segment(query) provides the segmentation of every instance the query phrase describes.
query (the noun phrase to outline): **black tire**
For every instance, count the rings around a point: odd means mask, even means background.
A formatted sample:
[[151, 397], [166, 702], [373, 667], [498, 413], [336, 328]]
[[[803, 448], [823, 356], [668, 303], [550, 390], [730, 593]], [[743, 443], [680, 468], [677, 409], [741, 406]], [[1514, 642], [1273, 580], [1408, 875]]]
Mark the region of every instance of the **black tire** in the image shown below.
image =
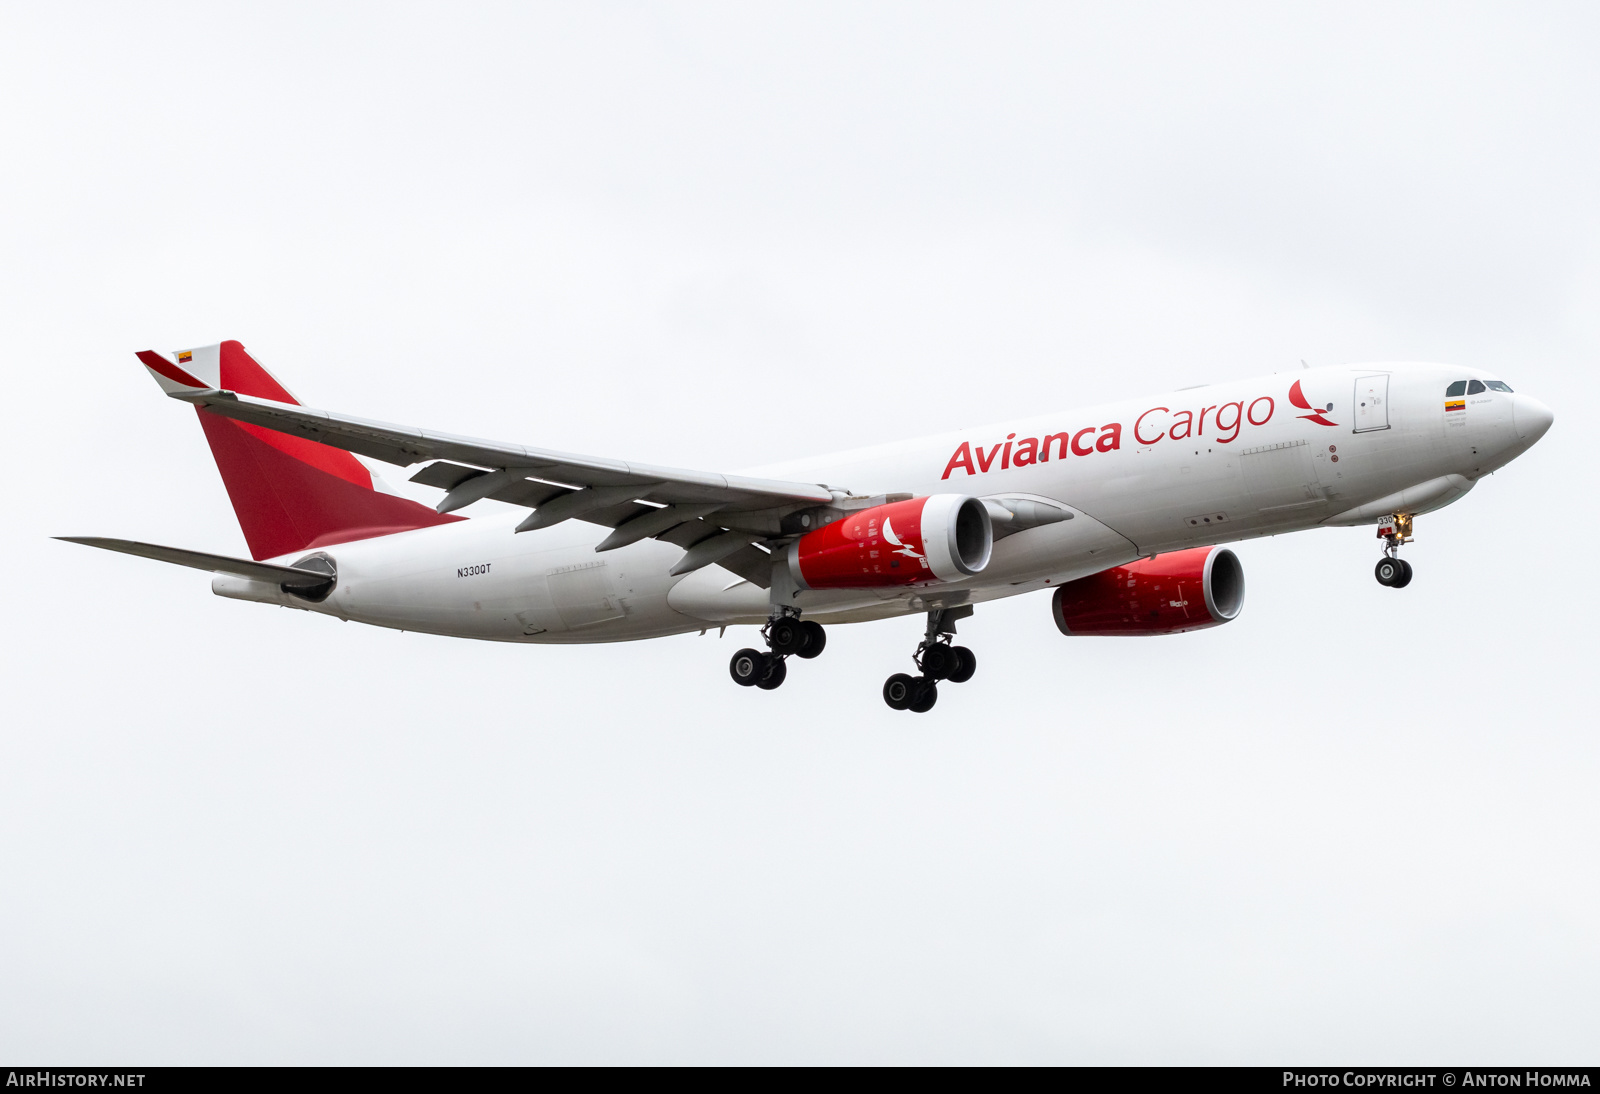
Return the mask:
[[935, 680], [947, 677], [958, 668], [959, 663], [951, 648], [942, 644], [935, 644], [925, 649], [921, 655], [920, 667], [927, 678]]
[[756, 686], [763, 690], [774, 690], [782, 685], [786, 678], [786, 662], [782, 657], [767, 655], [769, 667], [766, 673], [756, 682]]
[[1386, 557], [1379, 560], [1374, 571], [1375, 577], [1379, 584], [1386, 587], [1396, 587], [1403, 577], [1405, 564], [1396, 558]]
[[741, 686], [754, 686], [765, 672], [765, 662], [767, 655], [755, 649], [744, 648], [737, 651], [730, 661], [729, 669], [732, 679]]
[[975, 673], [977, 665], [976, 655], [968, 648], [957, 645], [952, 651], [956, 658], [956, 668], [946, 677], [950, 682], [959, 684], [969, 681]]
[[826, 643], [826, 631], [822, 625], [812, 620], [804, 620], [801, 625], [807, 637], [805, 645], [798, 652], [798, 656], [804, 659], [811, 659], [817, 657], [824, 650]]
[[1401, 560], [1402, 573], [1400, 579], [1393, 583], [1394, 588], [1403, 588], [1410, 584], [1413, 576], [1413, 569], [1409, 562]]
[[932, 709], [938, 698], [937, 686], [935, 681], [924, 677], [918, 679], [912, 700], [906, 708], [915, 713], [925, 713]]
[[782, 656], [798, 653], [805, 647], [808, 635], [800, 620], [793, 618], [782, 618], [771, 623], [767, 632], [768, 645], [773, 653]]
[[892, 710], [905, 710], [910, 705], [917, 679], [901, 672], [887, 678], [882, 691], [884, 701]]

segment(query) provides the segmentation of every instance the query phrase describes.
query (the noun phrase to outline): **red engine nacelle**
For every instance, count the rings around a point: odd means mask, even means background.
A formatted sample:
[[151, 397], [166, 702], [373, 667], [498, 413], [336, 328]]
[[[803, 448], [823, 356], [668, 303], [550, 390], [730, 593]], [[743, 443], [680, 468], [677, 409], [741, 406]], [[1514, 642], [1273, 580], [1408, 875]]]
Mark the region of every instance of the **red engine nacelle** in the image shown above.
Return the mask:
[[798, 539], [790, 546], [789, 567], [798, 584], [805, 589], [869, 588], [954, 581], [980, 573], [988, 563], [993, 547], [992, 527], [986, 507], [972, 496], [941, 494], [859, 510]]
[[1242, 606], [1245, 588], [1242, 567], [1234, 553], [1226, 548], [1206, 547], [1163, 554], [1061, 585], [1052, 600], [1054, 620], [1065, 635], [1140, 636], [1176, 633], [1214, 626], [1235, 619]]

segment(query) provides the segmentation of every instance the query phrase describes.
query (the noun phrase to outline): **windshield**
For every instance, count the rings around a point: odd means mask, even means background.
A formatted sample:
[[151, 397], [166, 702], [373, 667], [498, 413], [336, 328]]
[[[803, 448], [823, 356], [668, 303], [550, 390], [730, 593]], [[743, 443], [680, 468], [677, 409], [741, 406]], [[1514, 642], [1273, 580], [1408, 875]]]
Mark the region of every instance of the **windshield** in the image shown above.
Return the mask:
[[1513, 389], [1507, 384], [1501, 381], [1496, 380], [1486, 381], [1487, 386], [1490, 390], [1508, 393], [1513, 393]]

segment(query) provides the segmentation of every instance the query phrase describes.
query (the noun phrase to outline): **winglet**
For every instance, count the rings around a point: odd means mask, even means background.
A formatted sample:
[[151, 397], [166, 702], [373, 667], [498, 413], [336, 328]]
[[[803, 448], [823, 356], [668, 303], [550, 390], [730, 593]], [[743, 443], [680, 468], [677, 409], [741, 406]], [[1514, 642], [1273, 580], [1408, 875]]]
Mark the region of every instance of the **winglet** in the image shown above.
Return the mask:
[[[194, 358], [199, 351], [181, 351], [178, 355], [179, 361], [175, 362], [156, 351], [146, 350], [137, 352], [137, 357], [151, 373], [163, 390], [170, 395], [179, 395], [217, 388], [217, 382], [208, 383], [194, 375]], [[217, 378], [221, 379], [219, 368]]]

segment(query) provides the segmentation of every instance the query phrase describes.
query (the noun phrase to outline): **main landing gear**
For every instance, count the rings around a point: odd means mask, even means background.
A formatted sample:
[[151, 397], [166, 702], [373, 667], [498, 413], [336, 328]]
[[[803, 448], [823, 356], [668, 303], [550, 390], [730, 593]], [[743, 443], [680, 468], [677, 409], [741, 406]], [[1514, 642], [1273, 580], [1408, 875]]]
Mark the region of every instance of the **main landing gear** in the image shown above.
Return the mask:
[[1385, 555], [1375, 566], [1375, 577], [1379, 584], [1391, 588], [1403, 588], [1411, 582], [1413, 574], [1411, 565], [1397, 556], [1401, 544], [1412, 542], [1413, 517], [1405, 514], [1396, 514], [1391, 523], [1380, 526], [1377, 537], [1385, 541]]
[[921, 675], [916, 676], [900, 673], [890, 676], [883, 686], [883, 698], [891, 709], [924, 713], [932, 709], [938, 699], [937, 682], [944, 679], [952, 683], [963, 683], [971, 679], [976, 669], [976, 657], [969, 648], [950, 644], [956, 631], [955, 620], [972, 615], [972, 606], [929, 611], [926, 635], [912, 658]]
[[771, 620], [761, 631], [770, 652], [765, 653], [752, 648], [741, 649], [734, 654], [729, 667], [733, 680], [742, 686], [753, 686], [770, 691], [782, 685], [786, 677], [786, 658], [791, 655], [810, 660], [822, 653], [826, 643], [826, 631], [817, 622], [786, 614]]

